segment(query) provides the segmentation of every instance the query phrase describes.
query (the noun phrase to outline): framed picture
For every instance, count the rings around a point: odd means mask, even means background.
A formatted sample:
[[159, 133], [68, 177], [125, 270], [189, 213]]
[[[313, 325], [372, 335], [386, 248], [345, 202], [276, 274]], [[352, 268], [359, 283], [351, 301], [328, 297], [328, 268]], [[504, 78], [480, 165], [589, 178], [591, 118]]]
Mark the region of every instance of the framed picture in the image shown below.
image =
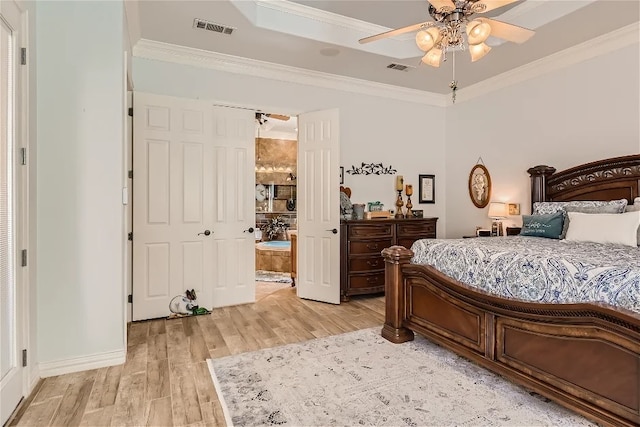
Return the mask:
[[520, 215], [520, 204], [512, 203], [508, 203], [508, 214], [509, 216], [513, 216]]
[[468, 189], [470, 197], [474, 205], [479, 208], [485, 208], [489, 202], [491, 195], [491, 179], [487, 169], [483, 164], [477, 163], [472, 169], [469, 175], [468, 182]]
[[422, 175], [422, 173], [419, 177], [419, 203], [435, 203], [435, 175]]
[[341, 185], [344, 184], [344, 167], [341, 166], [340, 169], [340, 183]]

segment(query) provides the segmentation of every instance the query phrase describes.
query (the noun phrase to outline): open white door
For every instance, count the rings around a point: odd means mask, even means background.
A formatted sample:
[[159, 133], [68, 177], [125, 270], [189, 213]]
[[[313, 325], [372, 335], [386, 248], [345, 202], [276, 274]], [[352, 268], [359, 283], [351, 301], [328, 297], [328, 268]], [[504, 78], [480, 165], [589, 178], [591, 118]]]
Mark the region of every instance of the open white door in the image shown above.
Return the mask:
[[302, 298], [336, 304], [340, 304], [340, 237], [339, 179], [339, 110], [334, 109], [298, 115], [298, 266], [297, 295]]
[[169, 315], [169, 303], [173, 297], [184, 294], [187, 289], [196, 289], [199, 305], [208, 308], [251, 302], [255, 299], [255, 256], [254, 233], [248, 230], [255, 225], [253, 194], [255, 171], [254, 111], [212, 106], [212, 102], [170, 97], [136, 92], [134, 96], [133, 263], [133, 321]]
[[24, 316], [27, 311], [24, 302], [24, 272], [27, 267], [20, 267], [20, 250], [25, 247], [26, 237], [26, 176], [20, 163], [18, 154], [23, 142], [21, 128], [22, 109], [21, 108], [22, 90], [20, 78], [20, 57], [22, 13], [15, 2], [3, 0], [0, 4], [0, 252], [0, 425], [4, 424], [10, 416], [25, 393], [24, 376], [25, 369], [22, 362], [22, 350], [25, 344], [23, 324]]
[[184, 294], [187, 289], [195, 289], [199, 304], [208, 308], [212, 307], [213, 251], [213, 236], [215, 232], [213, 220], [213, 147], [211, 103], [135, 92], [134, 96], [133, 213], [133, 321], [170, 315], [169, 303], [173, 297]]
[[255, 223], [255, 201], [254, 197], [255, 175], [255, 113], [249, 110], [223, 107], [213, 107], [213, 133], [214, 191], [214, 243], [212, 265], [214, 270], [213, 291], [213, 306], [217, 307], [247, 303], [255, 301], [255, 240], [253, 230]]

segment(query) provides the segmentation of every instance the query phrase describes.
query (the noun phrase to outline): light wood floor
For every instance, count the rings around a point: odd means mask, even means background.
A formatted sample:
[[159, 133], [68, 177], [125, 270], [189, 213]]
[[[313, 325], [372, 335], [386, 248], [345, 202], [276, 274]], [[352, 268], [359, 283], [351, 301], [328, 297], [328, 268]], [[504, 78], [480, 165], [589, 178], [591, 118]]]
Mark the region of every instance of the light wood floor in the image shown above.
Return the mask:
[[338, 306], [299, 299], [295, 294], [295, 287], [276, 291], [252, 304], [216, 309], [211, 315], [169, 320], [157, 320], [133, 323], [129, 325], [127, 362], [123, 365], [47, 378], [41, 381], [10, 425], [39, 426], [122, 426], [127, 425], [168, 426], [203, 426], [224, 425], [224, 419], [205, 359], [215, 358], [382, 325], [384, 317], [384, 297], [359, 297]]

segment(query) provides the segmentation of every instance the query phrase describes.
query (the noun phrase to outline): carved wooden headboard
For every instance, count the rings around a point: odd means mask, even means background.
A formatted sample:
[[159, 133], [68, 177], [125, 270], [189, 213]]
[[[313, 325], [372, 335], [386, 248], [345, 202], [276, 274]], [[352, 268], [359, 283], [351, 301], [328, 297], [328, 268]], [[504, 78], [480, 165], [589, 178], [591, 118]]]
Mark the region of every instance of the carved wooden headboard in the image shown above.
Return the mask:
[[557, 173], [555, 168], [547, 166], [537, 166], [527, 170], [531, 177], [531, 202], [542, 201], [597, 200], [612, 200], [625, 198], [632, 204], [635, 197], [640, 197], [640, 154], [635, 154], [587, 163]]

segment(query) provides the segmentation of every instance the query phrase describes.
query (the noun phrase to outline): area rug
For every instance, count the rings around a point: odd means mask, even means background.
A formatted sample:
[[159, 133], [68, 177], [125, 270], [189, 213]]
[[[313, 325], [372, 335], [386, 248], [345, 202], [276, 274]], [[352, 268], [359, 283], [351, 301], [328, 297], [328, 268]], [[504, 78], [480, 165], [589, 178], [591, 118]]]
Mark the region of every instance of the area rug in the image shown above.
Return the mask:
[[414, 341], [398, 345], [390, 343], [380, 336], [380, 328], [372, 328], [345, 334], [211, 360], [208, 363], [229, 425], [247, 426], [270, 425], [312, 426], [340, 425], [389, 426], [543, 426], [594, 426], [588, 420], [540, 396], [510, 382], [418, 336]]
[[256, 270], [255, 277], [255, 281], [267, 282], [286, 283], [291, 283], [292, 281], [290, 273], [279, 272], [262, 270]]

